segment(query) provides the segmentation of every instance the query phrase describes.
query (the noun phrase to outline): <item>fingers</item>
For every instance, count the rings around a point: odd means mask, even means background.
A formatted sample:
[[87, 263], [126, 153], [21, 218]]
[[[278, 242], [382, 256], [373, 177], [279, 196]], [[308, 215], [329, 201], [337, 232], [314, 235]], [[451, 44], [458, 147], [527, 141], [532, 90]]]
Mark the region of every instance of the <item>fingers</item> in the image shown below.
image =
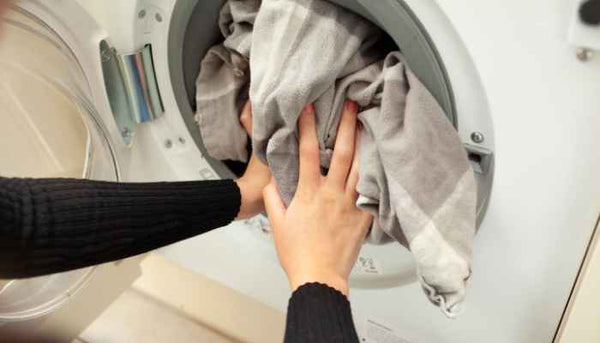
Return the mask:
[[346, 101], [343, 111], [340, 123], [331, 165], [327, 178], [327, 182], [338, 189], [345, 189], [346, 182], [348, 177], [348, 173], [352, 165], [354, 156], [355, 146], [357, 107], [356, 102]]
[[272, 178], [269, 184], [264, 188], [263, 193], [263, 197], [266, 211], [274, 229], [279, 226], [278, 223], [281, 223], [284, 219], [286, 209], [282, 199], [281, 198], [279, 193], [274, 179]]
[[354, 202], [358, 199], [357, 185], [358, 187], [360, 172], [360, 143], [362, 131], [359, 127], [355, 132], [355, 148], [354, 157], [352, 165], [350, 172], [348, 176], [348, 180], [346, 186], [346, 192]]
[[313, 106], [309, 105], [304, 108], [299, 120], [299, 152], [300, 156], [299, 179], [298, 190], [302, 192], [306, 191], [311, 192], [318, 186], [321, 177], [320, 170], [319, 144], [317, 138], [315, 112]]
[[371, 214], [363, 210], [359, 210], [362, 212], [361, 215], [362, 216], [361, 221], [362, 225], [361, 226], [361, 230], [358, 230], [357, 234], [359, 234], [362, 239], [363, 243], [366, 238], [370, 228], [371, 228], [374, 220], [374, 216]]
[[252, 113], [251, 102], [249, 101], [248, 100], [244, 107], [242, 113], [240, 117], [240, 121], [246, 132], [250, 137], [252, 133]]

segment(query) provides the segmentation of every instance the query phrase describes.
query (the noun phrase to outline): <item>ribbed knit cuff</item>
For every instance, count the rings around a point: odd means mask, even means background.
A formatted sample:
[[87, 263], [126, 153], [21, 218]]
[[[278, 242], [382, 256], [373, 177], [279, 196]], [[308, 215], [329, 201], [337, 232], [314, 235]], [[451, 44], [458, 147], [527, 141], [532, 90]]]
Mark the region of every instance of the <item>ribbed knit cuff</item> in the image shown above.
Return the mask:
[[340, 292], [326, 285], [318, 283], [309, 283], [298, 288], [293, 294], [289, 302], [287, 318], [287, 327], [284, 341], [288, 343], [303, 342], [359, 342], [352, 317], [351, 307], [347, 298]]

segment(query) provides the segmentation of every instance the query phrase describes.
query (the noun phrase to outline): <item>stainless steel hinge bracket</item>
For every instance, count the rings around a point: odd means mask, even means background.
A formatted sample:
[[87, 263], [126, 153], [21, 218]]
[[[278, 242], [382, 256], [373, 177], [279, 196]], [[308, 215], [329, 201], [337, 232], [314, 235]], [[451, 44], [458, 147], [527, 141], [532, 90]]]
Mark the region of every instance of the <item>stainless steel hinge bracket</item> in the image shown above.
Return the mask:
[[136, 129], [138, 124], [152, 121], [164, 114], [164, 108], [156, 77], [151, 45], [147, 45], [138, 52], [131, 54], [120, 54], [105, 41], [101, 41], [100, 50], [104, 80], [109, 101], [115, 121], [125, 145], [131, 146]]

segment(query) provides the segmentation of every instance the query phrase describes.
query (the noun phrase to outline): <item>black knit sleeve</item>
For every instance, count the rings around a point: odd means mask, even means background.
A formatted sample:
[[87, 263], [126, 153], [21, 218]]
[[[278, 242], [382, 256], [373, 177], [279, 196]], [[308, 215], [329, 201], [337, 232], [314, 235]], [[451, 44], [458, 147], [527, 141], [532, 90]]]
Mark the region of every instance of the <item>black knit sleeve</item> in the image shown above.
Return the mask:
[[342, 293], [326, 285], [317, 283], [309, 283], [298, 288], [293, 294], [289, 302], [285, 338], [285, 343], [313, 342], [317, 343], [324, 342], [350, 342], [355, 343], [359, 341], [355, 328], [349, 301]]
[[189, 238], [228, 224], [237, 216], [241, 203], [241, 195], [236, 183], [230, 180], [168, 183], [116, 183], [69, 179], [18, 179], [0, 178], [0, 279], [24, 278], [66, 271], [130, 257]]

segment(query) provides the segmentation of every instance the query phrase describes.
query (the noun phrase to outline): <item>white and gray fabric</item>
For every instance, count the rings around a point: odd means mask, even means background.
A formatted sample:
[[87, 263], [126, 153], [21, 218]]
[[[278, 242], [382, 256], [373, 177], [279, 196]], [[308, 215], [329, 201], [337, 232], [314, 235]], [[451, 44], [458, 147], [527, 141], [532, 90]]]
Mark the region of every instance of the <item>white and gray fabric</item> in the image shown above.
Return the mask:
[[239, 115], [248, 98], [248, 91], [250, 80], [249, 60], [252, 37], [253, 25], [260, 7], [260, 0], [236, 0], [225, 3], [220, 13], [219, 24], [220, 31], [225, 38], [223, 43], [211, 48], [207, 53], [202, 62], [199, 76], [196, 83], [197, 87], [197, 110], [196, 119], [201, 131], [204, 145], [213, 158], [221, 160], [227, 160], [247, 162], [248, 158], [247, 144], [248, 138], [246, 133], [239, 121]]
[[[237, 15], [245, 21], [243, 38], [230, 39], [228, 33], [236, 30], [223, 31], [227, 43], [214, 49], [224, 48], [229, 53], [209, 53], [204, 59], [198, 83], [198, 116], [201, 132], [208, 150], [216, 158], [226, 157], [243, 161], [247, 160], [245, 135], [232, 136], [232, 128], [238, 131], [241, 106], [248, 96], [246, 92], [247, 78], [251, 71], [250, 93], [253, 109], [253, 146], [260, 158], [269, 164], [285, 202], [289, 204], [295, 192], [298, 179], [298, 150], [297, 121], [302, 108], [309, 103], [315, 103], [322, 168], [329, 167], [344, 99], [356, 100], [360, 108], [359, 119], [363, 125], [358, 205], [374, 214], [376, 218], [369, 239], [376, 244], [393, 239], [410, 249], [415, 258], [419, 278], [428, 297], [449, 316], [454, 316], [463, 298], [470, 275], [471, 249], [476, 224], [476, 185], [474, 176], [457, 133], [434, 98], [405, 64], [400, 52], [386, 52], [384, 35], [378, 28], [359, 16], [324, 0], [262, 0], [256, 16], [256, 6], [247, 6], [253, 15]], [[224, 7], [221, 22], [235, 28], [233, 10], [243, 8], [240, 3], [257, 5], [256, 1], [230, 0]], [[249, 65], [235, 61], [231, 56], [248, 56]]]

